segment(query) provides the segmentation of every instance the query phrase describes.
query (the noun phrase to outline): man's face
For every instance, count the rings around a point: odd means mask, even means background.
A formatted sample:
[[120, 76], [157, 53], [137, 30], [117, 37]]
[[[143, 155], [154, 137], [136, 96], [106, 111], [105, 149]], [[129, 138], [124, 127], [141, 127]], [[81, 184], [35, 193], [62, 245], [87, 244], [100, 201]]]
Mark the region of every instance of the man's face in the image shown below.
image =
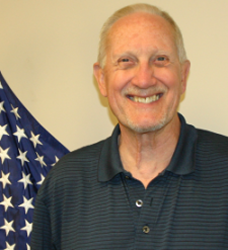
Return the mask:
[[106, 64], [102, 70], [97, 63], [94, 67], [95, 75], [99, 84], [100, 90], [103, 96], [107, 96], [111, 109], [119, 121], [120, 125], [129, 128], [134, 131], [142, 133], [143, 132], [155, 131], [172, 122], [177, 114], [177, 109], [180, 99], [181, 94], [185, 91], [187, 74], [188, 75], [189, 63], [180, 64], [170, 24], [160, 16], [153, 15], [146, 13], [134, 13], [118, 20], [112, 27], [108, 36], [106, 56]]

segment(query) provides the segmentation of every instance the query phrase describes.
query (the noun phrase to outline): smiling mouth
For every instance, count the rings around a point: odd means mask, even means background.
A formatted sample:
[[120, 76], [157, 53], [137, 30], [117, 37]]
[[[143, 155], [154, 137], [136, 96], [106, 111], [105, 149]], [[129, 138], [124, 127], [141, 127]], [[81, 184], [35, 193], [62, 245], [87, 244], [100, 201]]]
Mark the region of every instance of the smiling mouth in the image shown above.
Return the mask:
[[160, 94], [156, 94], [158, 95], [155, 95], [147, 97], [130, 96], [128, 96], [129, 99], [135, 102], [144, 103], [146, 104], [154, 102], [158, 100], [159, 100], [162, 95]]

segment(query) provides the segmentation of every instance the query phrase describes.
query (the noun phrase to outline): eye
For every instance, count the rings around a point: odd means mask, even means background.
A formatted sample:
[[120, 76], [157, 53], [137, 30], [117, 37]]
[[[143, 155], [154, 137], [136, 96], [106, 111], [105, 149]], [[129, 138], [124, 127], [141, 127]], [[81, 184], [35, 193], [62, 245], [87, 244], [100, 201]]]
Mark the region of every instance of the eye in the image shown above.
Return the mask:
[[127, 69], [133, 66], [134, 66], [135, 62], [133, 58], [129, 57], [121, 57], [120, 59], [119, 57], [117, 64], [118, 62], [118, 66], [122, 69]]
[[129, 59], [128, 58], [124, 58], [120, 61], [125, 62], [129, 62]]
[[166, 56], [161, 55], [160, 57], [160, 55], [156, 57], [154, 61], [154, 64], [159, 67], [163, 67], [169, 65], [170, 61], [168, 57]]

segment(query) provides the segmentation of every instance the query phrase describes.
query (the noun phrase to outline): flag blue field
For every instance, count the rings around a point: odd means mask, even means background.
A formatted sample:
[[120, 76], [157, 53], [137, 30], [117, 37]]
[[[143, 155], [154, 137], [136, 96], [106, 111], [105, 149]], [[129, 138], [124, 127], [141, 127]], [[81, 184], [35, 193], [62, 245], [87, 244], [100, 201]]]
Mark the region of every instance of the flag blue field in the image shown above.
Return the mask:
[[60, 158], [69, 152], [66, 148], [47, 131], [43, 128], [21, 103], [11, 90], [0, 72], [0, 249], [15, 250], [30, 250], [30, 243], [32, 227], [32, 221], [36, 194], [47, 174], [50, 170]]

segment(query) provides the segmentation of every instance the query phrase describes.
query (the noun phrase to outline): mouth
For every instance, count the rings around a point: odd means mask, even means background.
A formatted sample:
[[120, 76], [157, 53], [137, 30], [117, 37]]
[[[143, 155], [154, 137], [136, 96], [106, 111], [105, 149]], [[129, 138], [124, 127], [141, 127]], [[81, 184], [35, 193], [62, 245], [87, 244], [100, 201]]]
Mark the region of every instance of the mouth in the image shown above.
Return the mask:
[[155, 95], [146, 97], [132, 96], [129, 95], [128, 98], [134, 102], [144, 103], [146, 104], [154, 102], [160, 99], [162, 95], [163, 94], [157, 94]]

